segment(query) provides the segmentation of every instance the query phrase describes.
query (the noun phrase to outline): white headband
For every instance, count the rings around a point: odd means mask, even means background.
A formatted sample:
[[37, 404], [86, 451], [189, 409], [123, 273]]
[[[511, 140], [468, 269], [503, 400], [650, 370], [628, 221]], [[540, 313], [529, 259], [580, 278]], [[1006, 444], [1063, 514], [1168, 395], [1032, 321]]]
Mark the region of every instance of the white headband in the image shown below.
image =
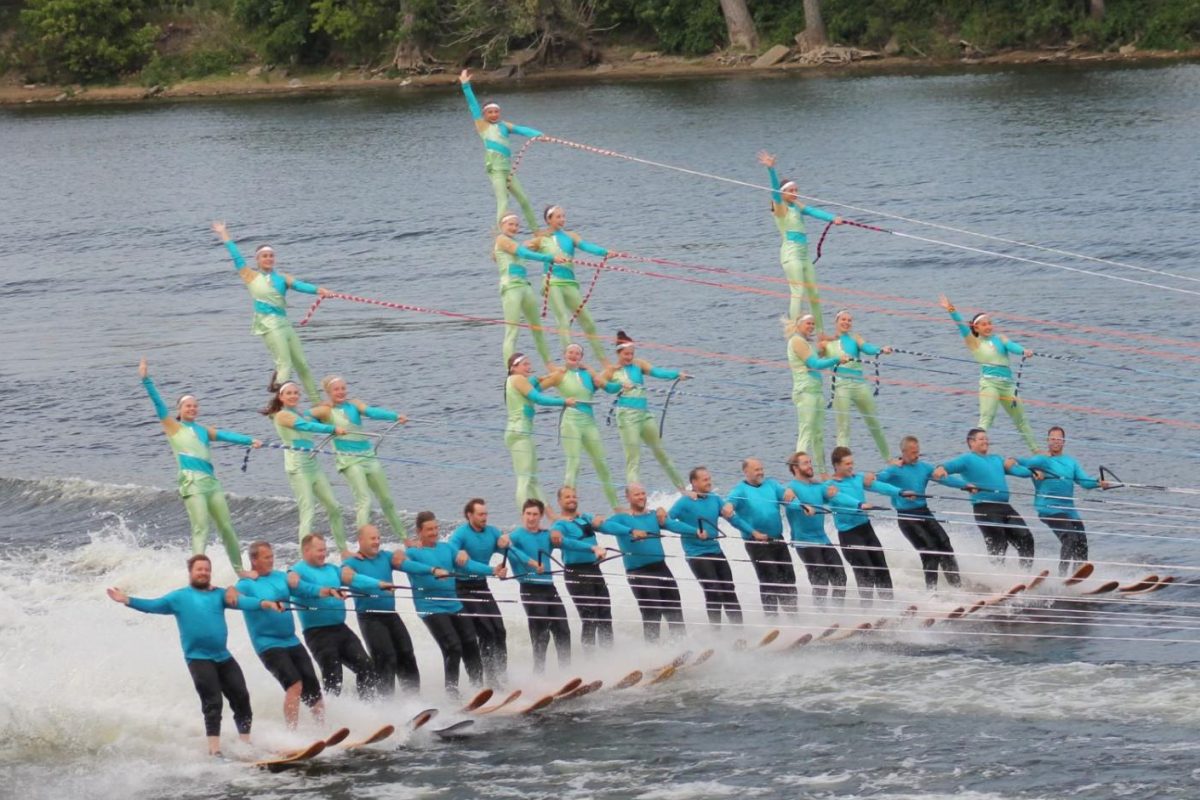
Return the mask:
[[275, 254], [274, 248], [269, 245], [262, 245], [255, 249], [255, 256], [265, 253]]
[[783, 184], [780, 188], [780, 192], [796, 191], [797, 187], [796, 182], [789, 180]]
[[518, 366], [521, 363], [527, 360], [527, 356], [521, 354], [516, 357], [513, 361], [510, 368]]
[[483, 107], [484, 112], [489, 109], [494, 108], [498, 110], [500, 108], [498, 104], [494, 102], [487, 102]]
[[617, 343], [616, 350], [620, 350], [630, 348], [635, 346], [635, 343], [632, 341]]
[[550, 216], [557, 211], [562, 211], [561, 206], [553, 205], [546, 209], [544, 213], [543, 217], [545, 221], [549, 221]]
[[188, 400], [196, 401], [196, 399], [193, 395], [185, 394], [179, 398], [176, 404], [177, 408], [181, 407], [184, 402]]
[[843, 315], [851, 316], [851, 312], [847, 309], [840, 309], [835, 315], [835, 320]]
[[335, 375], [325, 378], [322, 382], [322, 388], [328, 391], [331, 386], [336, 382], [340, 381], [344, 382], [344, 379], [340, 376]]
[[815, 319], [813, 315], [811, 314], [806, 314], [798, 318], [797, 322], [802, 323], [806, 321], [813, 320]]
[[515, 213], [510, 212], [501, 217], [500, 222], [503, 222], [509, 218], [519, 219], [519, 215]]
[[293, 386], [299, 389], [299, 385], [295, 382], [290, 380], [284, 382], [279, 388], [276, 393], [277, 395], [281, 395], [283, 390], [288, 386]]

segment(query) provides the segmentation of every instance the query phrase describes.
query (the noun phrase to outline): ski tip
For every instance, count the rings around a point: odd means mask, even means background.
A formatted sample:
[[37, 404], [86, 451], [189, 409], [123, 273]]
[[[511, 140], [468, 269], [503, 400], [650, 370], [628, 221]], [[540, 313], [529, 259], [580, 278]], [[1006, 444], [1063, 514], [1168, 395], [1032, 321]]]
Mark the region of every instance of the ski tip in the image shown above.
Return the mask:
[[1142, 591], [1158, 583], [1160, 578], [1156, 575], [1152, 574], [1136, 582], [1125, 586], [1119, 587], [1118, 591], [1122, 593], [1135, 592]]
[[345, 727], [341, 727], [323, 740], [326, 747], [332, 747], [344, 741], [350, 735], [350, 730]]
[[384, 726], [367, 738], [361, 741], [348, 744], [344, 746], [346, 750], [354, 750], [374, 744], [384, 740], [392, 736], [395, 732], [395, 725], [388, 724]]
[[694, 667], [703, 664], [713, 657], [715, 653], [715, 649], [709, 648], [704, 651], [694, 660], [690, 666]]
[[861, 631], [865, 631], [873, 629], [873, 624], [869, 622], [863, 622], [856, 626], [855, 630]]
[[935, 624], [937, 620], [931, 617], [924, 619], [921, 623], [922, 627], [929, 628]]
[[523, 709], [520, 713], [523, 715], [527, 715], [543, 709], [552, 704], [555, 699], [554, 695], [547, 695], [540, 698], [532, 704]]
[[760, 648], [768, 646], [772, 643], [780, 636], [780, 629], [772, 629], [765, 634], [759, 642], [757, 646]]
[[412, 730], [416, 730], [422, 727], [426, 724], [438, 714], [437, 708], [431, 708], [418, 713], [410, 722], [410, 726]]
[[490, 688], [485, 688], [478, 692], [472, 700], [462, 708], [462, 712], [471, 712], [481, 707], [491, 699], [494, 694], [494, 690]]
[[840, 628], [840, 623], [834, 623], [827, 628], [820, 634], [819, 639], [825, 639], [837, 632]]
[[946, 618], [950, 620], [958, 619], [962, 617], [967, 613], [965, 608], [961, 606], [955, 608], [948, 613]]
[[1119, 582], [1114, 580], [1106, 582], [1097, 587], [1083, 592], [1084, 595], [1096, 595], [1108, 593], [1116, 590], [1119, 586]]
[[919, 611], [919, 607], [915, 604], [911, 604], [902, 612], [902, 617], [910, 617], [914, 615]]
[[1027, 590], [1033, 590], [1039, 586], [1050, 576], [1050, 569], [1044, 569], [1031, 579], [1028, 583]]
[[643, 674], [641, 670], [634, 670], [612, 686], [612, 690], [621, 690], [633, 687], [642, 680]]
[[268, 759], [252, 762], [252, 766], [273, 772], [277, 772], [292, 765], [309, 760], [324, 751], [326, 747], [325, 740], [319, 739], [302, 749], [285, 754], [273, 759]]
[[555, 697], [559, 697], [569, 693], [580, 687], [583, 683], [582, 678], [578, 677], [572, 679], [565, 684], [556, 692], [551, 696]]
[[656, 677], [650, 681], [648, 685], [656, 685], [672, 677], [677, 672], [677, 667], [670, 665], [660, 671]]
[[1090, 562], [1085, 562], [1069, 577], [1063, 582], [1067, 585], [1073, 585], [1082, 581], [1091, 576], [1095, 569], [1095, 565]]
[[812, 633], [805, 633], [799, 637], [791, 644], [789, 649], [796, 649], [810, 643], [814, 638]]
[[465, 736], [464, 731], [475, 724], [475, 720], [463, 720], [448, 726], [432, 730], [432, 733], [440, 738], [445, 739], [455, 738]]

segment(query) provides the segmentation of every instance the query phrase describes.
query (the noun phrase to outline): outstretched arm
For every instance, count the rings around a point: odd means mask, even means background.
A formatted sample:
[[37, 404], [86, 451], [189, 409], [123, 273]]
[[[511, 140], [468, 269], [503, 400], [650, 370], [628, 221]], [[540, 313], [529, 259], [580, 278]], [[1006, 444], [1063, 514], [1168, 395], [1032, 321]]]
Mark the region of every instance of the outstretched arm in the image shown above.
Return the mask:
[[212, 228], [221, 239], [230, 255], [235, 268], [244, 282], [248, 283], [255, 277], [256, 273], [254, 269], [248, 267], [237, 246], [229, 234], [225, 223], [221, 221], [213, 221]]
[[577, 234], [571, 232], [571, 236], [577, 249], [587, 253], [601, 257], [606, 257], [608, 254], [608, 250], [596, 244], [584, 240]]
[[459, 79], [462, 86], [462, 90], [465, 97], [471, 114], [475, 122], [477, 130], [483, 130], [487, 124], [483, 119], [481, 108], [470, 84], [471, 76], [470, 70], [464, 69], [460, 74]]
[[939, 303], [949, 314], [951, 318], [956, 324], [960, 334], [967, 342], [969, 347], [973, 347], [978, 338], [975, 335], [947, 296], [943, 294], [939, 299]]
[[776, 161], [775, 157], [766, 151], [760, 151], [757, 156], [759, 163], [767, 167], [772, 191], [771, 195], [774, 206], [773, 210], [777, 215], [783, 212], [782, 206], [783, 200], [780, 190], [781, 183], [775, 167]]
[[146, 359], [142, 358], [139, 364], [139, 373], [142, 383], [154, 406], [156, 415], [168, 436], [179, 430], [179, 423], [171, 417], [167, 407], [148, 372], [148, 365]]
[[529, 127], [505, 122], [510, 132], [516, 134], [532, 138], [533, 138], [545, 135], [539, 130]]

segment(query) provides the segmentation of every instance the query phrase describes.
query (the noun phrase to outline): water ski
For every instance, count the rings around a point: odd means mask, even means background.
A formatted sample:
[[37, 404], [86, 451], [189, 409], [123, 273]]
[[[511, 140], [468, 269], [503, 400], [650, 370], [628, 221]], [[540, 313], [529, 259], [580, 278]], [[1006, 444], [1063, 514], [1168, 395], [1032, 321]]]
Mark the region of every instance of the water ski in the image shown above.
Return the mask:
[[272, 759], [268, 759], [252, 762], [252, 766], [274, 772], [278, 772], [289, 767], [305, 762], [320, 754], [326, 747], [325, 740], [317, 740], [303, 749], [282, 755]]
[[470, 713], [482, 707], [492, 698], [494, 691], [488, 687], [480, 691], [473, 699], [460, 709], [460, 713]]
[[642, 680], [643, 674], [641, 670], [634, 670], [610, 687], [614, 690], [621, 690], [633, 687]]
[[1030, 580], [1027, 586], [1027, 591], [1031, 591], [1035, 589], [1043, 583], [1047, 579], [1050, 574], [1050, 570], [1047, 569], [1043, 570]]
[[668, 666], [660, 670], [656, 676], [646, 684], [653, 686], [661, 683], [672, 677], [676, 672], [678, 668], [672, 665], [668, 665]]
[[474, 711], [478, 714], [489, 714], [504, 708], [508, 706], [522, 695], [522, 690], [518, 689], [511, 692], [504, 700], [497, 704], [481, 707]]
[[1096, 595], [1108, 593], [1116, 590], [1119, 586], [1119, 582], [1114, 580], [1106, 582], [1095, 588], [1082, 592], [1083, 595]]
[[1134, 583], [1119, 587], [1118, 591], [1122, 593], [1141, 592], [1157, 584], [1159, 580], [1157, 575], [1152, 574]]
[[394, 734], [395, 730], [395, 726], [388, 723], [364, 739], [344, 745], [344, 749], [349, 751], [354, 750], [375, 744], [388, 738]]
[[1064, 585], [1071, 586], [1081, 582], [1093, 574], [1095, 567], [1091, 562], [1085, 562], [1069, 577], [1064, 580]]
[[350, 729], [343, 727], [338, 729], [323, 740], [326, 748], [332, 747], [341, 743], [350, 735]]
[[715, 649], [709, 648], [704, 651], [691, 663], [690, 667], [696, 667], [710, 660], [715, 654]]
[[547, 695], [540, 698], [536, 701], [528, 706], [513, 712], [522, 715], [529, 715], [541, 710], [552, 704], [555, 700], [555, 695]]
[[827, 639], [835, 633], [840, 629], [840, 623], [833, 623], [820, 634], [819, 639]]
[[772, 629], [763, 636], [756, 646], [756, 649], [760, 649], [769, 645], [775, 641], [780, 634], [780, 629]]
[[807, 644], [813, 640], [813, 634], [809, 633], [805, 633], [796, 639], [786, 650], [794, 650]]
[[452, 740], [466, 738], [466, 730], [470, 728], [475, 724], [475, 720], [463, 720], [448, 726], [431, 730], [433, 734], [443, 740]]
[[416, 730], [422, 727], [426, 724], [438, 714], [438, 709], [434, 708], [430, 708], [420, 712], [411, 719], [409, 723], [411, 730]]
[[582, 678], [577, 677], [570, 680], [557, 691], [553, 693], [552, 697], [562, 697], [572, 692], [583, 684]]
[[596, 691], [603, 686], [603, 680], [596, 680], [586, 684], [584, 684], [572, 691], [555, 699], [556, 703], [580, 698]]

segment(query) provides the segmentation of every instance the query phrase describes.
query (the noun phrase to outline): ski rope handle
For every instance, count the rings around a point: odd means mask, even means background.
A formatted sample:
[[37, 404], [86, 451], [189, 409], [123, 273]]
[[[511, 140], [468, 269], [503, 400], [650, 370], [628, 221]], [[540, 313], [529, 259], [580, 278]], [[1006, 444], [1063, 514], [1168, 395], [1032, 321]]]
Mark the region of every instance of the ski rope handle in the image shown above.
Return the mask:
[[374, 448], [374, 454], [377, 455], [383, 444], [385, 439], [389, 433], [402, 423], [398, 420], [396, 420], [381, 434], [379, 435], [378, 440]]
[[880, 393], [880, 357], [878, 353], [874, 357], [874, 369], [875, 385], [873, 393], [873, 397], [878, 397]]
[[676, 378], [672, 383], [667, 393], [664, 403], [660, 418], [659, 429], [659, 436], [662, 437], [664, 433], [665, 421], [666, 416], [669, 405], [679, 383], [682, 378]]
[[1018, 404], [1018, 397], [1023, 369], [1028, 358], [1028, 355], [1023, 353], [1019, 364], [1014, 383], [1014, 390], [1010, 405], [1011, 408], [1016, 408]]
[[606, 416], [606, 426], [611, 427], [613, 422], [614, 416], [617, 410], [619, 400], [622, 396], [624, 391], [623, 387], [615, 396]]
[[1118, 477], [1112, 470], [1100, 464], [1099, 469], [1099, 476], [1101, 481], [1106, 480], [1106, 475], [1111, 477], [1117, 485], [1110, 487], [1111, 488], [1120, 488], [1125, 485], [1123, 480]]
[[830, 397], [825, 409], [828, 410], [832, 408], [834, 401], [838, 371], [840, 364], [833, 366], [831, 372]]
[[814, 265], [820, 260], [823, 252], [823, 246], [827, 236], [835, 222], [831, 221], [826, 224], [826, 225], [818, 241], [816, 251], [816, 257], [812, 260]]
[[587, 292], [574, 312], [568, 324], [568, 326], [574, 323], [590, 299], [601, 273], [607, 266], [608, 255], [606, 254], [601, 260], [598, 266], [595, 266], [593, 276]]
[[251, 454], [253, 450], [253, 447], [247, 447], [242, 462], [241, 466], [241, 470], [243, 473], [247, 472]]
[[548, 301], [550, 290], [550, 284], [551, 274], [548, 267], [544, 275], [542, 291], [542, 297], [541, 318], [544, 319], [547, 317]]
[[314, 315], [324, 299], [324, 296], [319, 296], [312, 304], [305, 315], [299, 323], [301, 327], [306, 326]]

